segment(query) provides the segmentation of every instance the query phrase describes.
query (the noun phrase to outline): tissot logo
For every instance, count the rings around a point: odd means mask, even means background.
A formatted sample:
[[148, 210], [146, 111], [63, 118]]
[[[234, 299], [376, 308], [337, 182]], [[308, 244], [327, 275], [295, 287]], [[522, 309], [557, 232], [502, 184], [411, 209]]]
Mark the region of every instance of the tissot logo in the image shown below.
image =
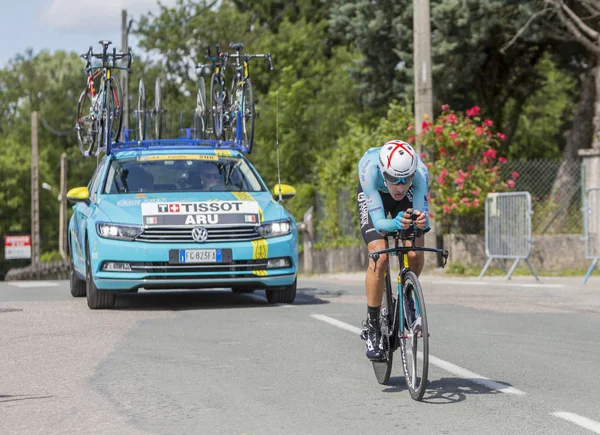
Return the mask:
[[201, 243], [207, 240], [208, 236], [208, 232], [206, 228], [202, 227], [196, 227], [192, 229], [192, 238], [197, 242]]
[[180, 207], [179, 204], [169, 204], [169, 212], [174, 212], [178, 213], [180, 211]]

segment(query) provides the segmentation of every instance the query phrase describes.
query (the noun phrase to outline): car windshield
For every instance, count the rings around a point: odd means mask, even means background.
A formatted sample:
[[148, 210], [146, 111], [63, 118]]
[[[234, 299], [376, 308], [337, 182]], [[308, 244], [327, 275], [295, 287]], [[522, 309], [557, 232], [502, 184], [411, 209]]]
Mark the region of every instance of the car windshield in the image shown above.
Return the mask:
[[243, 158], [211, 155], [200, 155], [163, 155], [145, 156], [129, 159], [118, 159], [113, 161], [110, 166], [104, 190], [105, 194], [117, 194], [146, 192], [209, 192], [256, 192], [263, 191], [264, 187], [251, 167]]

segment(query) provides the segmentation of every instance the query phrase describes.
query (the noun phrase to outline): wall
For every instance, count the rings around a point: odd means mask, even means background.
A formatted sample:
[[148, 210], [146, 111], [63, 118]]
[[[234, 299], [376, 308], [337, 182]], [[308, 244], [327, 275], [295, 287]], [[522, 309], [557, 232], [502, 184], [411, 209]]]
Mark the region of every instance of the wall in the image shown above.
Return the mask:
[[[585, 259], [585, 243], [579, 233], [570, 235], [541, 235], [535, 236], [531, 255], [529, 260], [536, 272], [557, 272], [567, 269], [587, 269], [590, 265], [590, 261]], [[368, 257], [365, 245], [360, 246], [313, 251], [313, 257], [314, 273], [348, 272], [366, 270]], [[445, 235], [444, 240], [444, 246], [449, 252], [449, 262], [458, 262], [466, 266], [472, 266], [483, 267], [486, 261], [484, 236], [474, 235]], [[435, 266], [431, 260], [437, 255], [425, 253], [425, 257], [430, 260], [426, 263], [426, 269]], [[299, 271], [303, 273], [303, 254], [301, 254]]]

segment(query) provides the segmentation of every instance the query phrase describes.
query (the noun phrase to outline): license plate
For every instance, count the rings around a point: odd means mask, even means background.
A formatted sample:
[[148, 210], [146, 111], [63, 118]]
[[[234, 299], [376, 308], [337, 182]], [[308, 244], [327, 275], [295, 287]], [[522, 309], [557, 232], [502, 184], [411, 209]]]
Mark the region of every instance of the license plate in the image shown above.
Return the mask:
[[216, 263], [222, 262], [222, 249], [196, 249], [194, 250], [179, 250], [179, 263]]

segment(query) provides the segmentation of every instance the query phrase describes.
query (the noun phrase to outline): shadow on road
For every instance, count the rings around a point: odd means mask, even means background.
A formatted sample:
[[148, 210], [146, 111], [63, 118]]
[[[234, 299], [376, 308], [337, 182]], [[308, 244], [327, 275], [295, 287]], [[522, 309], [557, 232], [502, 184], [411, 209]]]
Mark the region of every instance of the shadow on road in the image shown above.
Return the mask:
[[[257, 290], [252, 293], [234, 293], [228, 289], [208, 289], [206, 290], [158, 291], [152, 291], [137, 293], [127, 293], [116, 296], [115, 309], [140, 311], [147, 310], [171, 310], [175, 311], [188, 310], [241, 308], [250, 308], [272, 306], [267, 302], [264, 290]], [[313, 295], [314, 288], [298, 288], [296, 298], [293, 305], [313, 305], [330, 303]]]
[[[478, 395], [487, 394], [492, 395], [503, 394], [499, 391], [476, 383], [468, 379], [453, 377], [449, 377], [430, 381], [427, 386], [426, 392], [422, 401], [426, 403], [439, 405], [457, 403], [466, 400], [468, 395]], [[389, 383], [383, 391], [391, 393], [407, 391], [405, 380], [403, 376], [391, 377]], [[507, 386], [512, 385], [502, 382], [496, 381]]]

